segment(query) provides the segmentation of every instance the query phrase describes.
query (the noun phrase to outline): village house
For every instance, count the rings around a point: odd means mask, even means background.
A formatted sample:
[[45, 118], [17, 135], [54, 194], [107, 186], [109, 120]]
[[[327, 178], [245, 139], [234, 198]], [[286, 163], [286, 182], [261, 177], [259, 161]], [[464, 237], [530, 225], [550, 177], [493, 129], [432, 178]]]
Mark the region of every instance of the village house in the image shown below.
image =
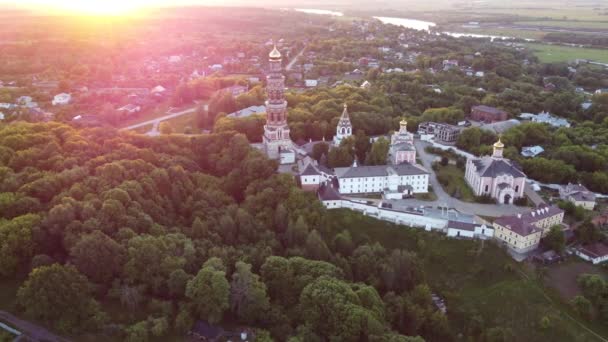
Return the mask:
[[248, 86], [237, 85], [233, 85], [233, 86], [226, 87], [218, 90], [218, 93], [228, 93], [234, 98], [238, 97], [240, 95], [244, 94], [248, 92]]
[[509, 248], [519, 253], [525, 253], [537, 248], [541, 238], [545, 236], [553, 226], [562, 224], [564, 215], [564, 211], [556, 206], [543, 206], [527, 213], [500, 217], [494, 221], [495, 237]]
[[540, 154], [544, 152], [544, 148], [538, 145], [534, 146], [532, 146], [522, 147], [521, 155], [525, 157], [535, 157]]
[[560, 187], [559, 192], [560, 198], [567, 201], [572, 202], [575, 206], [580, 206], [587, 210], [593, 210], [596, 204], [596, 196], [593, 192], [589, 191], [586, 187], [580, 184], [576, 184], [568, 183], [567, 185]]
[[52, 103], [53, 106], [62, 105], [66, 105], [70, 103], [71, 99], [71, 95], [67, 93], [62, 93], [54, 96], [54, 100], [53, 98]]
[[491, 123], [500, 121], [504, 121], [508, 119], [509, 114], [505, 111], [493, 107], [482, 105], [478, 105], [471, 108], [470, 118], [475, 121], [482, 121], [487, 123]]
[[522, 113], [519, 117], [524, 120], [530, 120], [533, 122], [541, 123], [545, 123], [557, 128], [564, 127], [568, 128], [572, 125], [565, 119], [554, 116], [547, 112], [542, 112], [538, 114]]
[[139, 112], [140, 110], [141, 112], [141, 106], [136, 105], [132, 104], [129, 104], [122, 107], [117, 110], [119, 112], [124, 113], [127, 115], [131, 115]]

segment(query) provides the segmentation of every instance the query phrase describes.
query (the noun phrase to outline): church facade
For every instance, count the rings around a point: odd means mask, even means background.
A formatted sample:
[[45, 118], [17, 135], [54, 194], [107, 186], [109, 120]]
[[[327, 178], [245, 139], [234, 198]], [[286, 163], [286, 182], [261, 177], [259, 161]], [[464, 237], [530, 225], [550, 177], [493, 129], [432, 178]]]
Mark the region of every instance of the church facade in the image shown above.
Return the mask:
[[502, 204], [512, 204], [515, 199], [523, 197], [526, 179], [526, 175], [521, 171], [519, 167], [510, 160], [503, 158], [504, 145], [500, 140], [494, 144], [493, 155], [480, 158], [470, 158], [467, 160], [465, 176], [467, 182], [471, 187], [476, 196], [489, 196], [495, 199]]
[[287, 123], [287, 102], [284, 97], [285, 83], [285, 77], [282, 73], [282, 56], [275, 46], [269, 55], [269, 72], [267, 76], [267, 89], [268, 98], [265, 103], [267, 116], [264, 128], [263, 143], [265, 152], [269, 158], [279, 160], [281, 164], [286, 164], [295, 162], [295, 156], [294, 145], [290, 138], [290, 130]]
[[403, 120], [400, 123], [400, 129], [391, 136], [391, 142], [389, 150], [389, 158], [392, 164], [397, 165], [404, 163], [416, 164], [416, 150], [413, 143], [414, 139], [413, 134], [407, 131], [407, 121]]

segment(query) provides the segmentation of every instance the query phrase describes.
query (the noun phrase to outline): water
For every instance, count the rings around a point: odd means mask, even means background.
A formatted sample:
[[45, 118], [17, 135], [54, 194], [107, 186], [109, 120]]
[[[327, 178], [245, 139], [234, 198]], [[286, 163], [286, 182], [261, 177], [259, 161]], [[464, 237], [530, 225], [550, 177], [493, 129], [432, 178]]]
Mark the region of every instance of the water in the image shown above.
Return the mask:
[[391, 17], [372, 17], [379, 20], [385, 24], [391, 24], [408, 28], [417, 30], [428, 31], [431, 29], [429, 28], [436, 26], [436, 24], [432, 22], [425, 21], [412, 19], [401, 18]]
[[[431, 28], [436, 26], [436, 23], [432, 22], [412, 19], [391, 17], [373, 17], [379, 20], [385, 24], [391, 24], [417, 30], [430, 31]], [[491, 40], [500, 39], [514, 39], [514, 37], [502, 36], [489, 35], [468, 33], [446, 32], [441, 32], [444, 34], [449, 35], [456, 38], [464, 37], [483, 38], [490, 38]]]
[[[390, 17], [379, 17], [375, 16], [374, 18], [385, 24], [391, 24], [411, 29], [426, 31], [430, 32], [431, 28], [436, 26], [436, 23], [428, 21], [404, 18]], [[515, 37], [490, 35], [469, 33], [447, 32], [440, 32], [443, 34], [449, 35], [456, 38], [464, 37], [483, 38], [490, 38], [492, 41], [496, 39], [515, 39]], [[296, 8], [293, 10], [305, 13], [313, 14], [337, 16], [344, 16], [342, 12], [318, 9], [308, 9]], [[534, 41], [531, 39], [525, 39], [528, 41]]]
[[328, 10], [316, 9], [308, 9], [296, 8], [293, 10], [300, 12], [311, 14], [327, 15], [336, 16], [343, 16], [342, 12]]

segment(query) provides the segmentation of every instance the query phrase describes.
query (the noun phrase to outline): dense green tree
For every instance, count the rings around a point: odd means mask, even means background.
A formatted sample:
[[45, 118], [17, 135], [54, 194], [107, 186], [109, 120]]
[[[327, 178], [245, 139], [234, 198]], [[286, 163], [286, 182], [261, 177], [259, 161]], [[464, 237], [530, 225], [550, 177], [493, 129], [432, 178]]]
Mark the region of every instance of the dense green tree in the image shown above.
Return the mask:
[[122, 246], [100, 231], [96, 231], [85, 236], [71, 249], [70, 253], [72, 261], [78, 270], [89, 278], [92, 282], [107, 284], [115, 278], [121, 271], [126, 259], [126, 249]]
[[186, 291], [186, 295], [192, 302], [195, 312], [200, 318], [213, 323], [219, 322], [222, 318], [224, 311], [229, 308], [229, 300], [230, 286], [228, 282], [224, 271], [215, 269], [211, 266], [207, 266], [202, 268], [194, 278], [187, 283]]
[[85, 328], [96, 328], [105, 319], [96, 301], [92, 299], [92, 287], [85, 277], [78, 272], [75, 267], [55, 264], [49, 266], [44, 266], [33, 270], [26, 281], [20, 288], [17, 295], [18, 302], [29, 317], [47, 322], [53, 322], [55, 327], [61, 331], [68, 332]]
[[267, 287], [260, 279], [258, 275], [254, 274], [251, 270], [251, 265], [238, 261], [235, 265], [235, 270], [232, 276], [232, 280], [230, 284], [230, 306], [232, 310], [240, 320], [248, 323], [252, 323], [260, 319], [269, 308], [269, 299], [267, 293]]
[[544, 241], [548, 247], [560, 254], [564, 253], [565, 247], [566, 242], [564, 233], [560, 225], [554, 226], [550, 229], [549, 233], [545, 236]]

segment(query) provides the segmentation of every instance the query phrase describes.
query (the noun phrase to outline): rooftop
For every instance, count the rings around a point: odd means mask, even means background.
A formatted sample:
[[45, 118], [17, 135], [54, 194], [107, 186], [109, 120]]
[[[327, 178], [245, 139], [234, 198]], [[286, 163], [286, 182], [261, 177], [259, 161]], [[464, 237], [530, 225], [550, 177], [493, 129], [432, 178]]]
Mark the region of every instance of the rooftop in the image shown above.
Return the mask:
[[389, 166], [385, 165], [367, 166], [349, 167], [335, 168], [336, 175], [341, 178], [377, 177], [383, 177], [393, 174], [401, 176], [410, 175], [421, 175], [428, 174], [428, 172], [419, 166], [407, 163]]
[[597, 242], [592, 244], [581, 247], [580, 251], [584, 254], [593, 258], [598, 258], [608, 256], [608, 246], [603, 243], [599, 242]]

